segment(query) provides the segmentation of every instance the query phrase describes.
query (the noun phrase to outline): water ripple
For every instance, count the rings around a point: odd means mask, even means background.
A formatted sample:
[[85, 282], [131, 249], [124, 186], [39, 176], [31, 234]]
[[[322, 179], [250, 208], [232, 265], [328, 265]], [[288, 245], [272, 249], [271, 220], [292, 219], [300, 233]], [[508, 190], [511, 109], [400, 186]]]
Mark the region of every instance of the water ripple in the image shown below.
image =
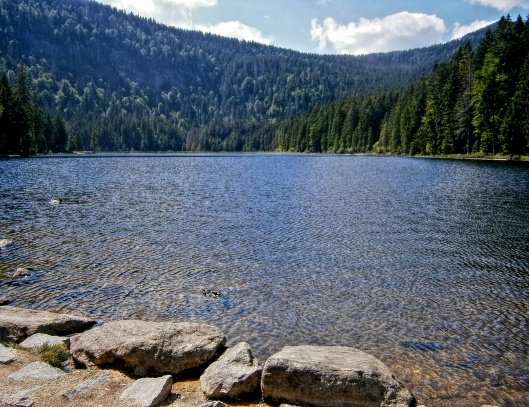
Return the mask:
[[[383, 359], [423, 402], [446, 400], [472, 404], [527, 405], [529, 376], [529, 173], [526, 167], [512, 164], [372, 157], [243, 155], [237, 156], [126, 156], [0, 160], [0, 237], [15, 240], [16, 246], [0, 252], [0, 291], [16, 299], [16, 305], [60, 311], [80, 310], [100, 319], [134, 318], [175, 321], [188, 320], [215, 324], [224, 330], [232, 343], [243, 340], [249, 341], [261, 360], [288, 344], [354, 345]], [[12, 280], [13, 271], [22, 266], [34, 268], [34, 274], [25, 280]], [[203, 288], [223, 292], [218, 299], [202, 295]], [[51, 204], [53, 197], [63, 200], [61, 204]]]

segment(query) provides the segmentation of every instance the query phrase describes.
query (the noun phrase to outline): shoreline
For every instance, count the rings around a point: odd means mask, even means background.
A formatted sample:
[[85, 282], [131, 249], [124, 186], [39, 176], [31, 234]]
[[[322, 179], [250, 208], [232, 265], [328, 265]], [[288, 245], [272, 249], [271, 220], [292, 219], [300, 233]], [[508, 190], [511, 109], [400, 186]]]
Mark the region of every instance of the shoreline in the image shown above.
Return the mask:
[[253, 152], [235, 151], [231, 152], [227, 151], [210, 152], [204, 151], [100, 151], [96, 152], [90, 151], [74, 151], [70, 152], [43, 154], [38, 154], [26, 156], [14, 155], [0, 155], [0, 160], [36, 158], [73, 158], [136, 157], [205, 157], [221, 156], [223, 157], [232, 156], [271, 155], [319, 156], [334, 156], [338, 157], [342, 156], [359, 157], [392, 157], [411, 158], [432, 159], [453, 160], [494, 162], [525, 163], [529, 164], [529, 156], [519, 156], [511, 157], [500, 155], [493, 155], [471, 154], [467, 155], [459, 154], [417, 155], [383, 154], [369, 153], [354, 153], [356, 154], [327, 152], [315, 153], [275, 151], [257, 151]]
[[[2, 305], [0, 310], [0, 399], [8, 405], [39, 406], [60, 407], [66, 398], [70, 401], [88, 393], [97, 400], [106, 391], [105, 399], [113, 398], [112, 406], [154, 407], [159, 405], [188, 407], [265, 406], [287, 405], [325, 407], [366, 407], [374, 405], [400, 407], [416, 407], [416, 399], [383, 362], [373, 356], [355, 348], [335, 346], [284, 346], [282, 350], [261, 363], [253, 356], [249, 344], [242, 342], [226, 348], [227, 337], [216, 326], [189, 322], [153, 322], [138, 320], [123, 320], [102, 322], [87, 317]], [[50, 350], [55, 354], [49, 358], [40, 355], [43, 349]], [[91, 401], [86, 404], [76, 402], [76, 406], [102, 406]], [[118, 381], [111, 393], [107, 392], [110, 381]], [[61, 357], [56, 356], [60, 347], [67, 353]], [[55, 401], [47, 403], [41, 402], [49, 397]], [[186, 395], [176, 389], [180, 386]]]
[[[28, 320], [26, 312], [38, 314], [42, 314], [43, 324], [49, 315], [53, 315], [75, 319], [84, 323], [91, 320], [93, 325], [87, 325], [78, 333], [72, 332], [61, 339], [68, 339], [69, 356], [64, 368], [66, 380], [61, 385], [60, 390], [57, 390], [57, 385], [39, 387], [40, 391], [34, 396], [39, 400], [50, 398], [52, 402], [43, 404], [39, 402], [35, 406], [61, 407], [65, 392], [82, 387], [85, 382], [90, 380], [88, 376], [99, 375], [103, 372], [109, 373], [113, 383], [93, 391], [87, 400], [82, 399], [75, 406], [92, 407], [99, 407], [106, 404], [91, 403], [96, 400], [107, 400], [112, 397], [115, 401], [111, 405], [115, 407], [134, 407], [135, 405], [121, 400], [119, 396], [125, 387], [134, 384], [138, 377], [138, 373], [125, 368], [120, 361], [117, 365], [109, 362], [93, 365], [82, 366], [74, 355], [75, 351], [72, 347], [72, 340], [78, 342], [83, 335], [99, 330], [107, 324], [128, 322], [126, 320], [116, 321], [100, 321], [81, 316], [83, 313], [71, 313], [67, 314], [14, 307], [6, 304], [15, 302], [5, 298], [0, 298], [0, 334], [4, 334], [0, 339], [0, 352], [2, 348], [2, 343], [6, 343], [5, 330], [5, 314], [2, 319], [2, 309], [16, 309], [24, 320]], [[187, 369], [177, 374], [173, 374], [174, 380], [168, 397], [158, 406], [167, 407], [205, 407], [207, 403], [220, 398], [216, 398], [208, 398], [203, 389], [202, 377], [207, 370], [221, 359], [232, 348], [221, 347], [211, 360], [195, 368]], [[0, 390], [15, 385], [15, 389], [23, 389], [20, 385], [9, 379], [12, 375], [28, 365], [41, 360], [34, 351], [16, 344], [11, 346], [20, 356], [14, 362], [3, 363], [0, 359]], [[233, 398], [220, 397], [226, 407], [277, 407], [280, 403], [270, 402], [260, 390], [258, 395], [255, 391], [244, 396]], [[471, 406], [482, 407], [498, 407], [498, 405], [484, 402], [473, 403], [465, 399], [443, 400], [432, 400], [425, 402], [418, 399], [416, 403], [408, 404], [397, 403], [394, 407], [467, 407]], [[280, 352], [261, 362], [265, 369], [267, 364], [288, 348], [298, 348], [294, 346], [287, 346]], [[332, 349], [350, 349], [356, 352], [355, 348], [315, 346], [307, 348], [322, 349], [328, 349], [332, 354]], [[167, 323], [162, 323], [137, 320], [130, 320], [131, 323], [162, 325]], [[30, 329], [14, 330], [20, 333], [35, 329], [29, 321]], [[365, 355], [386, 367], [382, 362], [368, 354]], [[5, 392], [0, 391], [0, 401], [7, 396]], [[157, 377], [163, 373], [156, 373], [147, 377]], [[39, 381], [31, 381], [31, 385], [40, 385]], [[44, 327], [35, 330], [44, 331], [49, 328]], [[118, 334], [114, 336], [122, 341], [122, 336]], [[134, 335], [138, 336], [138, 330], [134, 330]], [[408, 392], [403, 385], [402, 391]], [[317, 392], [323, 391], [317, 386]], [[330, 390], [332, 395], [337, 390]], [[51, 328], [55, 332], [59, 328]], [[141, 373], [139, 377], [146, 377]], [[103, 337], [102, 342], [107, 342]], [[216, 329], [213, 325], [209, 327]], [[295, 404], [301, 406], [305, 404]]]

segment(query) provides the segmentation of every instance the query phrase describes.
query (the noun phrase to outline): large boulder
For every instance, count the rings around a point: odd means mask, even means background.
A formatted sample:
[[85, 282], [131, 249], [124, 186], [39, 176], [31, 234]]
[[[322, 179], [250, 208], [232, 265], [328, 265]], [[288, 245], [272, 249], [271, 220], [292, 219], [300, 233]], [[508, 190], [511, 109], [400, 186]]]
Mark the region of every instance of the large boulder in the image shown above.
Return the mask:
[[411, 393], [395, 378], [387, 366], [374, 357], [354, 348], [343, 347], [294, 346], [285, 348], [267, 361], [263, 369], [261, 385], [264, 399], [279, 403], [285, 403], [309, 407], [409, 407], [415, 405], [415, 400]]
[[215, 362], [210, 365], [205, 371], [200, 378], [201, 386], [202, 390], [208, 398], [212, 399], [228, 397], [231, 398], [237, 398], [243, 395], [254, 393], [260, 384], [262, 369], [258, 361], [253, 355], [249, 346], [246, 342], [242, 342], [237, 345], [229, 349]]
[[120, 361], [125, 362], [125, 368], [134, 369], [134, 373], [139, 376], [146, 376], [148, 372], [176, 374], [182, 371], [200, 366], [212, 359], [219, 348], [223, 347], [226, 341], [225, 335], [216, 327], [195, 323], [150, 322], [137, 320], [121, 320], [107, 323], [71, 338], [70, 343], [70, 351], [75, 361], [83, 365], [88, 366], [109, 364]]
[[10, 306], [2, 306], [0, 309], [0, 339], [5, 339], [19, 342], [36, 333], [42, 333], [50, 335], [57, 335], [61, 336], [79, 332], [88, 328], [95, 324], [97, 321], [88, 318], [66, 314], [61, 314], [44, 311], [40, 311], [21, 308]]

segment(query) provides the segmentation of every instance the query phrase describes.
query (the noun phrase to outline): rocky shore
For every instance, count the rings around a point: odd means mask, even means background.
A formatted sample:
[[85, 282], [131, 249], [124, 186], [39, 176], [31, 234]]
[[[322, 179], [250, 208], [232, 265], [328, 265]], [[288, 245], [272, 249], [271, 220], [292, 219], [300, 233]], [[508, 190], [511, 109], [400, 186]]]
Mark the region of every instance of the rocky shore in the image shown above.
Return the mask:
[[[252, 353], [250, 346], [243, 342], [229, 348], [225, 347], [226, 337], [218, 328], [204, 324], [159, 322], [132, 320], [114, 321], [100, 324], [90, 318], [32, 310], [3, 305], [0, 309], [0, 371], [0, 401], [9, 406], [141, 406], [184, 406], [221, 407], [225, 405], [285, 405], [324, 407], [408, 407], [416, 405], [416, 399], [394, 376], [380, 360], [357, 349], [345, 347], [287, 346], [261, 365]], [[49, 345], [67, 344], [69, 352], [69, 360], [60, 369], [38, 360], [28, 350], [41, 347], [45, 342]], [[192, 384], [187, 378], [190, 374], [198, 378]]]

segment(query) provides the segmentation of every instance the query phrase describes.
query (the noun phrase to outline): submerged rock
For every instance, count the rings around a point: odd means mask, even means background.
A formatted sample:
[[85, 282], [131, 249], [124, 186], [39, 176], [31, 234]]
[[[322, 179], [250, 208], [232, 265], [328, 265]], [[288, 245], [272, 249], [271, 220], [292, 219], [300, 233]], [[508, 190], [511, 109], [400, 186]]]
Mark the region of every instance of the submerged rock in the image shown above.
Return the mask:
[[212, 326], [194, 323], [151, 322], [135, 320], [124, 320], [110, 322], [71, 338], [71, 353], [74, 360], [83, 365], [87, 366], [108, 364], [117, 361], [123, 361], [128, 368], [134, 369], [134, 373], [139, 376], [145, 376], [149, 370], [159, 373], [165, 373], [176, 374], [188, 369], [199, 367], [213, 358], [219, 348], [225, 345], [226, 339], [225, 335], [217, 328]]
[[32, 271], [33, 271], [33, 268], [30, 268], [21, 267], [17, 268], [12, 277], [13, 278], [21, 278], [30, 276]]
[[248, 344], [243, 342], [232, 348], [227, 350], [219, 359], [208, 367], [200, 378], [201, 387], [206, 396], [211, 399], [227, 397], [232, 398], [236, 398], [242, 395], [254, 393], [260, 384], [262, 368], [259, 364], [258, 360], [254, 357]]
[[268, 360], [264, 366], [261, 385], [264, 398], [273, 402], [316, 407], [409, 407], [415, 404], [415, 400], [411, 393], [395, 378], [387, 366], [374, 357], [354, 348], [342, 347], [288, 346]]
[[203, 295], [210, 298], [219, 298], [223, 296], [222, 292], [218, 291], [219, 290], [203, 289], [202, 292]]

